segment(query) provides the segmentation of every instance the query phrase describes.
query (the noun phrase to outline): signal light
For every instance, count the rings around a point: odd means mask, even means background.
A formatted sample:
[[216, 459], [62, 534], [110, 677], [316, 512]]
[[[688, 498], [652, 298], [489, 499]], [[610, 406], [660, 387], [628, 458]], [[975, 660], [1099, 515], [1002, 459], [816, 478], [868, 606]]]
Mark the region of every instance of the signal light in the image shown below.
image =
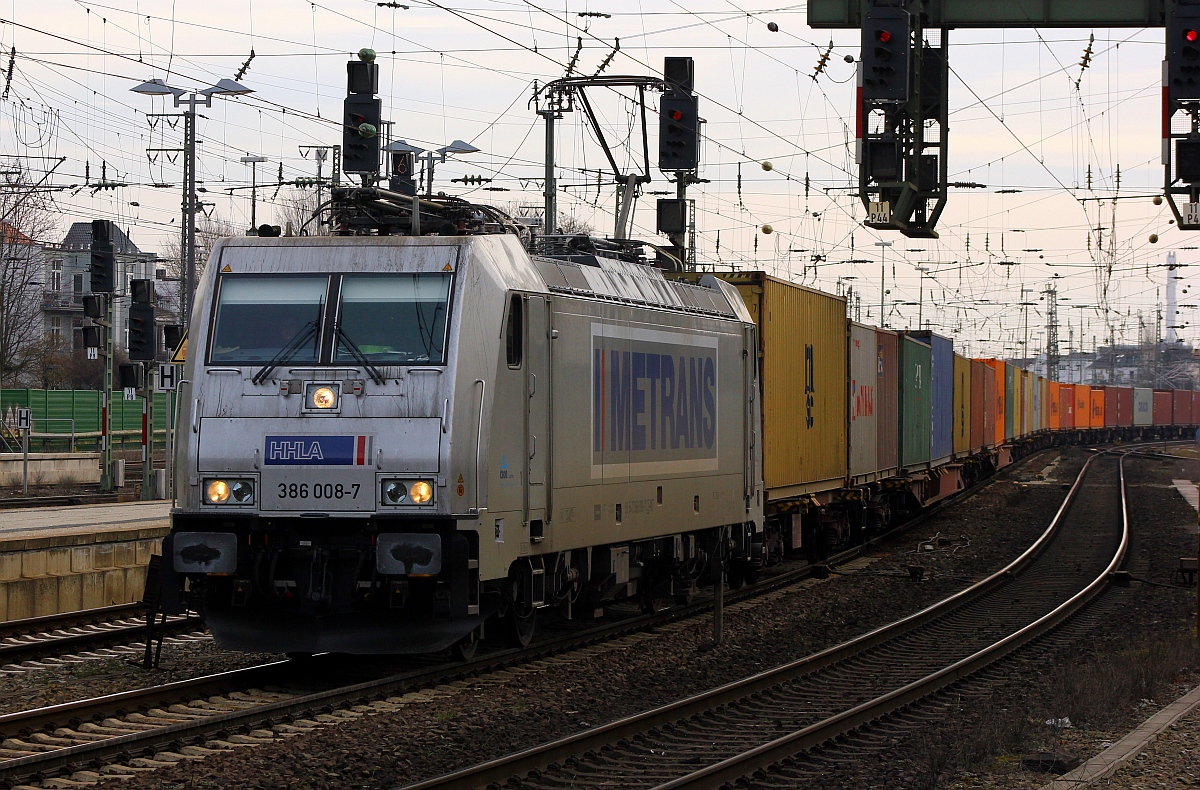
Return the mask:
[[1200, 100], [1200, 6], [1171, 4], [1173, 6], [1168, 12], [1166, 23], [1167, 33], [1166, 39], [1167, 89], [1169, 99], [1176, 102]]
[[660, 113], [659, 164], [660, 170], [671, 172], [694, 170], [699, 166], [699, 134], [698, 97], [693, 94], [669, 93], [661, 96]]
[[115, 255], [111, 222], [106, 220], [93, 220], [92, 225], [89, 268], [91, 292], [96, 294], [103, 293], [110, 293], [114, 290], [115, 268]]
[[158, 349], [155, 319], [155, 309], [153, 304], [135, 302], [129, 305], [128, 321], [128, 356], [130, 360], [151, 361], [156, 358]]
[[905, 9], [887, 6], [870, 8], [867, 12], [862, 30], [861, 61], [862, 98], [867, 101], [881, 100], [903, 102], [909, 98], [910, 88], [911, 35], [912, 27], [911, 15]]

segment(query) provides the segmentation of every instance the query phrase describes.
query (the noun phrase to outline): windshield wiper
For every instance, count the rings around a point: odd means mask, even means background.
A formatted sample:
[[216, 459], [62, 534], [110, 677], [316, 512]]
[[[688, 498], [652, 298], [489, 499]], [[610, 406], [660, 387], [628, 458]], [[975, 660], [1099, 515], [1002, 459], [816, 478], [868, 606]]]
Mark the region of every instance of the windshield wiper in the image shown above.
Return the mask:
[[281, 364], [287, 362], [315, 336], [317, 328], [317, 321], [306, 323], [292, 339], [269, 361], [252, 377], [253, 384], [260, 384]]
[[346, 347], [354, 359], [366, 369], [372, 380], [376, 385], [380, 385], [385, 382], [385, 378], [380, 370], [370, 362], [366, 356], [359, 348], [344, 330], [339, 321], [336, 325], [336, 336]]

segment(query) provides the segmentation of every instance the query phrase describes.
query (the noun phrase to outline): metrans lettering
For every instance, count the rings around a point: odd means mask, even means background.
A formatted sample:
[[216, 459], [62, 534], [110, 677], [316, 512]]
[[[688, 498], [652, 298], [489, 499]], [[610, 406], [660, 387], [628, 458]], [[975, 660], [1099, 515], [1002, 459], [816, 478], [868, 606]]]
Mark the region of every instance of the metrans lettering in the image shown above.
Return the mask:
[[265, 437], [264, 457], [266, 465], [299, 466], [327, 466], [364, 465], [369, 464], [373, 437], [364, 435], [316, 436], [275, 436], [269, 435]]
[[716, 337], [686, 335], [665, 331], [615, 327], [603, 324], [592, 324], [592, 477], [601, 477], [607, 473], [654, 474], [676, 471], [699, 471], [717, 468], [718, 406], [718, 349]]

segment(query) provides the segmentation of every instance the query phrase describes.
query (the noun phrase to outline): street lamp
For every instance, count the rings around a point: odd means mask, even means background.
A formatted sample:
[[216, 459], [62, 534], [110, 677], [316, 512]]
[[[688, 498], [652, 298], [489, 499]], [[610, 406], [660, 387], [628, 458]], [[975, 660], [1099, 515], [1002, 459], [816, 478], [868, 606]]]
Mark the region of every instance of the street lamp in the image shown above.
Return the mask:
[[437, 149], [436, 152], [432, 151], [426, 152], [427, 168], [427, 194], [433, 195], [434, 166], [434, 153], [440, 155], [440, 162], [445, 164], [448, 154], [463, 154], [480, 152], [480, 149], [460, 140], [454, 140], [450, 144]]
[[250, 164], [252, 168], [252, 197], [251, 220], [251, 229], [247, 235], [257, 235], [256, 208], [256, 182], [257, 164], [269, 161], [267, 157], [259, 155], [248, 155], [240, 158], [241, 163], [246, 164]]
[[929, 268], [924, 266], [915, 267], [920, 274], [919, 297], [919, 306], [918, 329], [919, 330], [923, 329], [923, 282], [925, 274], [929, 271]]
[[891, 247], [894, 243], [890, 241], [875, 241], [874, 246], [881, 247], [881, 278], [880, 311], [880, 328], [885, 328], [886, 324], [885, 305], [885, 294], [886, 296], [885, 283], [886, 269], [885, 258], [886, 248]]
[[[443, 164], [449, 154], [462, 154], [479, 152], [479, 149], [461, 140], [456, 140], [432, 152], [408, 143], [401, 139], [384, 146], [383, 150], [391, 154], [394, 160], [404, 157], [424, 158], [426, 166], [426, 195], [433, 196], [435, 154]], [[421, 235], [419, 200], [416, 195], [416, 187], [412, 186], [413, 192], [413, 224], [410, 233], [415, 236]], [[394, 173], [398, 172], [398, 162], [393, 161], [390, 169]]]
[[183, 264], [185, 268], [182, 284], [180, 311], [180, 322], [186, 326], [189, 322], [192, 295], [194, 291], [195, 262], [196, 165], [195, 117], [197, 106], [211, 107], [212, 96], [237, 96], [249, 94], [252, 90], [231, 79], [223, 78], [209, 88], [191, 92], [168, 85], [160, 79], [151, 79], [130, 89], [134, 92], [150, 96], [172, 96], [174, 107], [186, 106], [184, 113], [185, 127], [185, 140], [184, 145], [185, 163], [183, 209]]

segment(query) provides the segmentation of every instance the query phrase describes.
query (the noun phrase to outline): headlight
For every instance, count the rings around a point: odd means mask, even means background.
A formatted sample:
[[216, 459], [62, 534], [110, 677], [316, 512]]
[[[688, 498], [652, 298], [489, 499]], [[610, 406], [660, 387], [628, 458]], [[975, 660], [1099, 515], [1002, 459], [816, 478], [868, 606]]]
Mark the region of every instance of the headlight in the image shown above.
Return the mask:
[[205, 498], [205, 503], [215, 505], [253, 505], [255, 500], [255, 481], [246, 479], [209, 479], [204, 482]]
[[336, 394], [332, 388], [323, 386], [313, 390], [312, 395], [312, 406], [318, 409], [332, 409], [336, 407], [337, 399]]
[[206, 491], [207, 498], [210, 503], [217, 504], [223, 504], [229, 499], [230, 493], [229, 485], [224, 480], [213, 480], [208, 483]]
[[230, 488], [230, 492], [234, 501], [240, 504], [248, 504], [252, 502], [254, 498], [254, 486], [252, 482], [247, 480], [239, 480], [233, 482]]
[[410, 493], [411, 499], [414, 504], [426, 504], [430, 502], [432, 498], [432, 486], [426, 481], [421, 480], [413, 483], [410, 488]]
[[385, 503], [392, 504], [398, 504], [402, 502], [406, 499], [408, 492], [405, 485], [399, 481], [393, 480], [384, 482], [382, 488], [382, 492]]
[[426, 480], [394, 480], [382, 480], [380, 487], [380, 496], [382, 505], [401, 505], [405, 506], [422, 505], [428, 505], [432, 503], [434, 493], [433, 484]]

